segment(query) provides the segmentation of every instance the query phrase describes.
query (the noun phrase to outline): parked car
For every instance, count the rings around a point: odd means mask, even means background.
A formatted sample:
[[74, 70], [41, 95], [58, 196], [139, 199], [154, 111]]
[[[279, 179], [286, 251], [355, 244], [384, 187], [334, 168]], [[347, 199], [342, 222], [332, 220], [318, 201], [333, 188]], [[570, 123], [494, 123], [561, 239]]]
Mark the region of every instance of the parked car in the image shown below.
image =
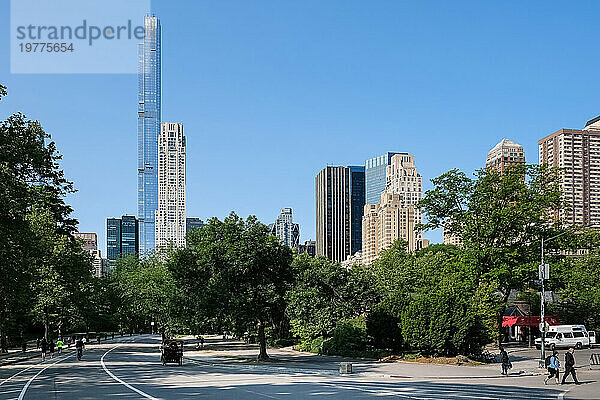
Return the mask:
[[[573, 347], [579, 349], [591, 346], [590, 336], [584, 325], [557, 325], [555, 326], [550, 326], [548, 331], [545, 335], [545, 346], [551, 349], [560, 348], [568, 348]], [[541, 349], [541, 338], [537, 338], [535, 341], [536, 348]], [[595, 332], [592, 330], [594, 341], [595, 343]]]

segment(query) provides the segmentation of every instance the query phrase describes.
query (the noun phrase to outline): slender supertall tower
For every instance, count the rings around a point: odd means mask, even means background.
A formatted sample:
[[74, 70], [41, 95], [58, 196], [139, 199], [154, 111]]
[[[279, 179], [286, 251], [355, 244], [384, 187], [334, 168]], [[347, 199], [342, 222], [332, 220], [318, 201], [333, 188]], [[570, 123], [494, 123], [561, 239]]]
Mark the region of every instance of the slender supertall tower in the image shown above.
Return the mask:
[[139, 241], [140, 255], [154, 249], [155, 244], [155, 213], [158, 203], [158, 137], [160, 133], [161, 113], [161, 29], [159, 19], [154, 16], [146, 16], [144, 42], [139, 45], [138, 83], [138, 212], [140, 243]]

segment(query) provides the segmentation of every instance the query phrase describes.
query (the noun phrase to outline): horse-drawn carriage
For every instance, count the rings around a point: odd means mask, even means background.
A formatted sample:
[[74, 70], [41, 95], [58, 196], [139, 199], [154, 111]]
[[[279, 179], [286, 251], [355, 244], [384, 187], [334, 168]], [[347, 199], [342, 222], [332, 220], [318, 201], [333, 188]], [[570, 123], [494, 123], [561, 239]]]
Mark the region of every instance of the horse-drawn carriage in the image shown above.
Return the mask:
[[161, 352], [161, 361], [164, 366], [167, 363], [177, 363], [182, 366], [183, 356], [183, 351], [184, 341], [180, 339], [166, 339], [162, 341]]

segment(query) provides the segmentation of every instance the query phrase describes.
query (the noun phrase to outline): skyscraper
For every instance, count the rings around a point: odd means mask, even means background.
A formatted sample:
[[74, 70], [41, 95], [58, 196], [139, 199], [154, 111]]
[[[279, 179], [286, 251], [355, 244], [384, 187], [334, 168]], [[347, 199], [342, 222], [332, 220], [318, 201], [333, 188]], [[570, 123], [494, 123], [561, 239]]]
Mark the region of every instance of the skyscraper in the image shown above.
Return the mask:
[[159, 19], [154, 16], [146, 16], [144, 21], [145, 25], [145, 33], [144, 42], [139, 45], [138, 82], [138, 212], [140, 239], [139, 247], [141, 254], [155, 247], [155, 214], [158, 204], [158, 136], [160, 132], [161, 112], [161, 29]]
[[316, 208], [316, 252], [318, 256], [325, 256], [334, 261], [343, 262], [350, 255], [362, 248], [361, 222], [364, 204], [364, 167], [328, 166], [319, 172], [315, 180]]
[[106, 238], [107, 242], [107, 257], [110, 263], [112, 263], [118, 259], [121, 254], [121, 219], [115, 218], [107, 218], [107, 234]]
[[493, 149], [488, 152], [486, 160], [486, 168], [494, 168], [503, 175], [505, 169], [510, 165], [523, 164], [525, 163], [525, 157], [524, 150], [522, 146], [508, 139], [504, 138]]
[[282, 243], [290, 248], [298, 248], [299, 244], [299, 225], [293, 222], [292, 213], [292, 208], [283, 208], [274, 224], [270, 225], [272, 235], [277, 237]]
[[563, 199], [568, 207], [562, 208], [560, 212], [556, 214], [555, 218], [566, 224], [593, 226], [600, 226], [600, 116], [587, 122], [583, 130], [562, 129], [555, 132], [538, 141], [539, 151], [539, 163], [560, 168], [560, 185], [563, 195]]
[[156, 213], [156, 247], [162, 247], [173, 245], [181, 247], [185, 246], [186, 222], [186, 139], [184, 135], [183, 124], [179, 123], [162, 123], [158, 144], [159, 159], [158, 164], [158, 209]]
[[125, 215], [120, 218], [107, 218], [107, 234], [106, 238], [107, 242], [107, 258], [110, 265], [112, 266], [117, 259], [126, 255], [131, 254], [135, 255], [139, 253], [139, 227], [138, 222], [135, 216]]
[[386, 188], [381, 194], [377, 204], [365, 204], [364, 209], [364, 215], [362, 219], [362, 262], [369, 265], [384, 250], [388, 248], [398, 239], [402, 239], [407, 242], [409, 251], [414, 251], [428, 245], [428, 241], [424, 240], [420, 232], [415, 229], [416, 225], [422, 222], [422, 215], [416, 205], [422, 197], [422, 178], [417, 172], [413, 155], [403, 154], [395, 154], [386, 168]]
[[380, 156], [369, 159], [365, 161], [365, 204], [374, 204], [379, 203], [381, 194], [385, 190], [386, 184], [386, 168], [391, 162], [392, 156], [396, 154], [407, 154], [409, 153], [388, 152]]
[[200, 218], [194, 217], [186, 217], [186, 233], [190, 231], [191, 230], [200, 228], [203, 226], [203, 222]]
[[121, 219], [121, 255], [123, 256], [129, 254], [138, 254], [139, 250], [139, 227], [138, 222], [135, 216], [128, 215], [124, 215]]
[[365, 166], [349, 166], [350, 174], [351, 211], [351, 256], [362, 250], [362, 218], [364, 210], [365, 200]]

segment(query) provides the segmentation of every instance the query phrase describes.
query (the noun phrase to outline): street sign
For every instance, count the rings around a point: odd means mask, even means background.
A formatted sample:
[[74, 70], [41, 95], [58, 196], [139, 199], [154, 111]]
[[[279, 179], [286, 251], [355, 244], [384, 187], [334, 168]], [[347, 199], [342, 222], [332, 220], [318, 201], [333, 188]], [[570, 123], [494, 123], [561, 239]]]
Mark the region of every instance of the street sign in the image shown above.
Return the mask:
[[547, 264], [541, 264], [540, 263], [538, 272], [539, 274], [539, 279], [541, 280], [545, 280], [549, 279], [550, 271], [549, 264], [545, 263]]
[[542, 284], [542, 280], [541, 279], [537, 279], [532, 282], [536, 285], [540, 285]]

